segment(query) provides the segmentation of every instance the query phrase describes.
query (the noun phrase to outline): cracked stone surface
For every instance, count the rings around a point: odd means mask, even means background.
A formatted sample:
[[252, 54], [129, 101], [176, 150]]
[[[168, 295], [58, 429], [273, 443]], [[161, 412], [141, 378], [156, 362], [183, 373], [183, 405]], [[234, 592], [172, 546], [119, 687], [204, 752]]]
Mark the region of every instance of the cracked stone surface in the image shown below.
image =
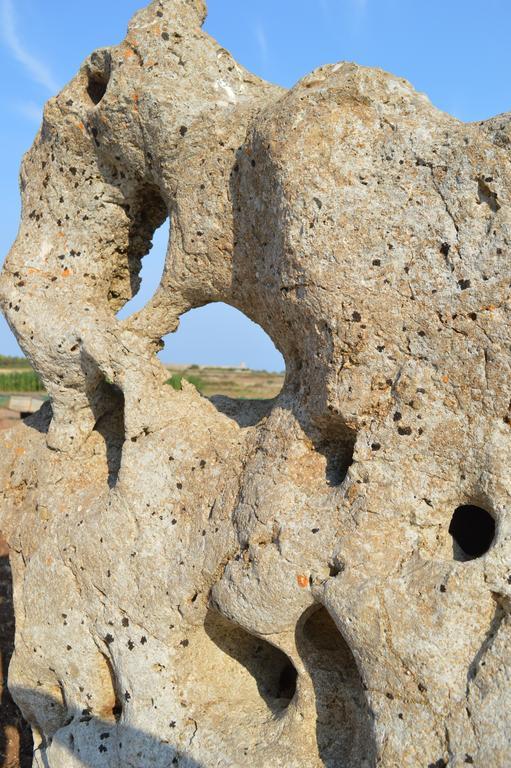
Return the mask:
[[[11, 692], [35, 734], [35, 768], [258, 767], [289, 768], [508, 767], [511, 763], [511, 469], [511, 334], [510, 330], [511, 114], [467, 125], [440, 111], [402, 79], [347, 63], [319, 68], [287, 92], [253, 77], [200, 28], [206, 12], [202, 0], [157, 0], [135, 16], [121, 45], [94, 52], [71, 83], [46, 106], [43, 126], [22, 165], [22, 226], [0, 277], [1, 308], [52, 397], [39, 413], [0, 435], [0, 527], [10, 544], [16, 615], [16, 646], [9, 674]], [[174, 392], [155, 353], [184, 312], [214, 301], [228, 302], [264, 328], [286, 359], [287, 377], [281, 396], [267, 404], [204, 398], [189, 384]], [[169, 216], [172, 230], [161, 285], [144, 309], [122, 322], [115, 315], [138, 289], [140, 266], [155, 230]]]

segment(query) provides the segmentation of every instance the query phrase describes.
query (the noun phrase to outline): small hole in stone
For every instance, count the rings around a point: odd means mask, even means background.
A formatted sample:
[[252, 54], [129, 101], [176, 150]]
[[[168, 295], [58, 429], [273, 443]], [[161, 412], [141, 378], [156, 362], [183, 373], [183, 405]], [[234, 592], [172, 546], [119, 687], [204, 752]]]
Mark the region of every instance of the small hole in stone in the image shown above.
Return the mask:
[[331, 428], [330, 433], [326, 439], [316, 444], [316, 450], [326, 458], [326, 465], [325, 472], [327, 484], [331, 487], [338, 487], [343, 483], [354, 460], [354, 454], [356, 437], [351, 431], [341, 425], [340, 429]]
[[106, 49], [99, 49], [92, 53], [87, 65], [87, 84], [86, 89], [89, 97], [94, 105], [99, 104], [105, 95], [111, 76], [111, 57], [110, 52]]
[[292, 662], [288, 662], [282, 670], [280, 674], [279, 680], [277, 697], [284, 700], [291, 701], [296, 693], [298, 673]]
[[120, 703], [116, 703], [113, 708], [112, 711], [112, 715], [116, 722], [120, 722], [119, 721], [122, 715], [122, 706]]
[[329, 563], [329, 577], [334, 578], [338, 575], [343, 572], [343, 567], [341, 564], [335, 563]]
[[108, 80], [102, 77], [95, 75], [89, 74], [87, 92], [94, 105], [98, 105], [103, 98], [106, 92], [108, 84]]
[[483, 508], [472, 505], [463, 505], [456, 508], [450, 524], [449, 532], [454, 541], [454, 556], [456, 560], [464, 561], [478, 558], [485, 554], [490, 548], [495, 537], [496, 527], [495, 521], [491, 514]]

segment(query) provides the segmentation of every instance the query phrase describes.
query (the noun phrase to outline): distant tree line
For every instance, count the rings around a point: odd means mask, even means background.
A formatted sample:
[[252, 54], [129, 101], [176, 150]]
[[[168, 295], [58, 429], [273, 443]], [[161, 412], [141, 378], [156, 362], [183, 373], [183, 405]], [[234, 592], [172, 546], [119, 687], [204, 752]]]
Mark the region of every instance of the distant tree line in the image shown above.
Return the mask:
[[0, 369], [25, 368], [30, 369], [30, 364], [28, 360], [23, 357], [19, 357], [0, 355]]

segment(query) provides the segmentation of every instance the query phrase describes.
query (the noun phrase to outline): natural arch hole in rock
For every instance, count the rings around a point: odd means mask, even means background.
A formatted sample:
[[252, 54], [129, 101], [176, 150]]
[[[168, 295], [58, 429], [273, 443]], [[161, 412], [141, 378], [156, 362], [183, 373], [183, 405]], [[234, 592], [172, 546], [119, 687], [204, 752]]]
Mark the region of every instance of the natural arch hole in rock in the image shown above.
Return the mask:
[[155, 230], [150, 244], [145, 255], [140, 256], [136, 253], [130, 260], [130, 271], [132, 275], [131, 284], [132, 298], [124, 304], [117, 314], [118, 319], [126, 319], [143, 308], [152, 297], [159, 285], [164, 270], [167, 248], [170, 236], [170, 220], [167, 218], [160, 227]]
[[216, 653], [210, 655], [210, 666], [218, 666], [220, 687], [225, 691], [225, 680], [229, 680], [228, 689], [234, 690], [247, 708], [253, 708], [254, 713], [260, 711], [262, 702], [275, 714], [282, 712], [289, 705], [295, 694], [297, 683], [297, 671], [289, 657], [283, 652], [263, 639], [254, 636], [211, 609], [205, 620], [205, 632], [216, 648]]
[[491, 514], [483, 508], [473, 505], [463, 505], [456, 508], [450, 524], [449, 532], [454, 542], [454, 559], [464, 561], [479, 558], [489, 550], [495, 538], [496, 528], [495, 520]]
[[239, 400], [268, 400], [277, 396], [283, 386], [285, 365], [283, 357], [263, 329], [238, 310], [224, 303], [218, 302], [190, 311], [182, 316], [178, 330], [166, 337], [166, 348], [159, 356], [168, 366], [174, 377], [173, 383], [178, 384], [181, 377], [188, 379], [206, 396], [220, 395]]
[[359, 768], [374, 764], [375, 745], [372, 713], [369, 709], [361, 678], [353, 654], [329, 613], [324, 607], [315, 607], [306, 612], [297, 626], [297, 646], [313, 685], [316, 699], [317, 725], [316, 733], [319, 753], [324, 765], [328, 768]]

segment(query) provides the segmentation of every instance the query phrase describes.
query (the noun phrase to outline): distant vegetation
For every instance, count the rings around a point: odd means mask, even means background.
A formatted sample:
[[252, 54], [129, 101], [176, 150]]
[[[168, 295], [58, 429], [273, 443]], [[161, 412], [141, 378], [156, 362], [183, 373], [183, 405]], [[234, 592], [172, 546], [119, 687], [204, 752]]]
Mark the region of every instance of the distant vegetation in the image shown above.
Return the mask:
[[32, 369], [29, 361], [25, 358], [0, 355], [0, 392], [16, 393], [19, 392], [27, 393], [34, 392], [43, 392], [44, 388], [38, 376]]
[[0, 392], [20, 392], [24, 393], [33, 392], [40, 392], [44, 391], [43, 385], [37, 374], [31, 370], [25, 371], [14, 371], [7, 373], [0, 373]]
[[181, 374], [173, 374], [171, 378], [167, 382], [172, 388], [178, 391], [182, 389], [182, 383], [183, 379], [194, 385], [200, 393], [204, 387], [204, 382], [200, 377], [193, 375], [189, 375], [185, 376]]
[[[203, 396], [224, 395], [232, 398], [245, 399], [272, 399], [281, 391], [284, 381], [284, 374], [253, 370], [222, 367], [205, 367], [194, 364], [189, 366], [168, 366], [170, 378], [166, 382], [177, 391], [181, 390], [184, 379], [196, 387]], [[40, 379], [32, 369], [27, 359], [0, 355], [0, 393], [20, 393], [45, 392]]]
[[26, 358], [22, 357], [15, 357], [0, 355], [0, 369], [20, 369], [18, 368], [30, 369], [31, 367], [29, 362]]

